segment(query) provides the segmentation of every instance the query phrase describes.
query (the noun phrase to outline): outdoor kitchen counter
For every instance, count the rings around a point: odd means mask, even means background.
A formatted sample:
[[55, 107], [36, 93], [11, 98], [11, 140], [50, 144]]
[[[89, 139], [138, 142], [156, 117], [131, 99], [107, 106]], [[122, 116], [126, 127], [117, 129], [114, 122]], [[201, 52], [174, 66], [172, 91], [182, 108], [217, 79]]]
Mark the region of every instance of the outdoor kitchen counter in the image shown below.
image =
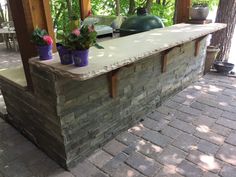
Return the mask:
[[[30, 61], [30, 71], [34, 92], [21, 88], [25, 86], [23, 71], [17, 71], [0, 73], [1, 90], [6, 104], [8, 115], [6, 119], [42, 149], [59, 164], [67, 169], [73, 167], [86, 157], [123, 131], [128, 129], [141, 120], [149, 113], [160, 105], [167, 99], [199, 79], [203, 74], [206, 55], [207, 43], [207, 35], [227, 26], [223, 24], [193, 25], [186, 24], [179, 24], [168, 28], [158, 29], [147, 32], [103, 42], [100, 44], [106, 48], [99, 50], [91, 48], [90, 53], [89, 66], [80, 68], [70, 65], [61, 65], [58, 54], [55, 55], [53, 60], [44, 61], [40, 61], [36, 58]], [[144, 135], [141, 130], [139, 135], [161, 147], [166, 146], [169, 138], [156, 131], [155, 136], [151, 131]], [[165, 120], [161, 115], [154, 115], [155, 122]], [[9, 80], [13, 79], [17, 81], [17, 85]], [[153, 130], [159, 130], [159, 126], [154, 126]]]
[[106, 41], [99, 43], [105, 48], [103, 49], [90, 48], [89, 59], [89, 65], [85, 67], [76, 67], [73, 65], [61, 65], [59, 57], [57, 52], [54, 56], [53, 60], [41, 61], [37, 59], [31, 59], [30, 63], [39, 67], [51, 70], [51, 71], [64, 76], [78, 80], [87, 80], [111, 71], [133, 63], [144, 58], [149, 56], [153, 54], [159, 53], [166, 50], [179, 45], [192, 41], [196, 39], [207, 35], [226, 27], [226, 24], [214, 23], [209, 24], [200, 25], [186, 24], [179, 24], [164, 28], [160, 29], [157, 29], [129, 36]]

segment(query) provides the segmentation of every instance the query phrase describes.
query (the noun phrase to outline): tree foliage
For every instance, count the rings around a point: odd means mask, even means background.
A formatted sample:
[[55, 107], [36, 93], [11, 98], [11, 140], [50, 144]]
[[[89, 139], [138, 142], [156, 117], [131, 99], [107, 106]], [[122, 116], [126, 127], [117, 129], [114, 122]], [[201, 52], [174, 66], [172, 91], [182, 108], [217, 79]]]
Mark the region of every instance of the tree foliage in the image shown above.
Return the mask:
[[[161, 18], [162, 18], [166, 26], [172, 25], [175, 11], [175, 4], [176, 0], [91, 0], [92, 8], [92, 13], [95, 15], [118, 15], [129, 16], [134, 15], [138, 7], [146, 7], [148, 10], [148, 12]], [[80, 14], [79, 9], [79, 0], [51, 0], [52, 12], [53, 17], [54, 21], [54, 25], [57, 29], [61, 29], [65, 28], [65, 24], [69, 21], [70, 16], [68, 13], [72, 12], [79, 15]], [[210, 8], [218, 5], [218, 0], [203, 0], [208, 3]], [[200, 0], [192, 0], [193, 3]]]
[[219, 0], [192, 0], [192, 4], [207, 4], [210, 8], [211, 9], [214, 7], [218, 6], [219, 2]]
[[[174, 13], [174, 8], [175, 0], [93, 0], [91, 1], [92, 7], [92, 13], [95, 15], [117, 15], [130, 16], [135, 14], [138, 7], [147, 7], [148, 11], [152, 14], [161, 17], [164, 21], [166, 25], [171, 25]], [[79, 5], [78, 0], [50, 0], [52, 12], [52, 16], [54, 21], [54, 27], [60, 30], [66, 29], [66, 25], [69, 19], [71, 14], [74, 13], [78, 15], [80, 14], [79, 9]]]
[[79, 1], [77, 0], [51, 0], [50, 2], [52, 14], [52, 16], [54, 23], [54, 28], [61, 30], [65, 30], [69, 28], [68, 27], [67, 25], [69, 25], [68, 23], [69, 19], [73, 18], [75, 14], [76, 15], [79, 16], [80, 14]]
[[[175, 4], [175, 0], [119, 0], [120, 9], [119, 10], [120, 15], [128, 16], [136, 14], [135, 13], [137, 8], [140, 7], [146, 7], [151, 14], [156, 15], [162, 18], [167, 26], [173, 24], [173, 20]], [[117, 9], [116, 4], [117, 4], [115, 0], [93, 0], [92, 2], [92, 6], [93, 14], [98, 15], [117, 15], [116, 11]]]
[[169, 26], [173, 24], [173, 21], [175, 9], [175, 0], [157, 0], [155, 4], [154, 2], [151, 8], [151, 13], [162, 18], [163, 21], [166, 26]]

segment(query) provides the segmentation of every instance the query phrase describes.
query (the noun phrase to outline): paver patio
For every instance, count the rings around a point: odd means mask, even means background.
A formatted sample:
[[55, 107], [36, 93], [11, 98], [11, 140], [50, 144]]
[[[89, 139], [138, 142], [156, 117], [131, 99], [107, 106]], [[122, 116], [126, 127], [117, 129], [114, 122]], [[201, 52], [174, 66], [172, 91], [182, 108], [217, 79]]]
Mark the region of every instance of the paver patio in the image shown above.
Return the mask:
[[164, 103], [158, 108], [144, 117], [142, 122], [119, 135], [84, 161], [68, 171], [65, 171], [36, 147], [21, 135], [13, 128], [0, 118], [0, 177], [63, 177], [124, 177], [179, 177], [183, 176], [192, 177], [236, 177], [236, 78], [232, 78], [213, 74], [209, 74], [204, 77]]
[[[0, 43], [0, 71], [21, 66], [22, 64], [20, 53], [15, 51], [14, 49], [7, 49], [5, 45], [5, 43]], [[0, 115], [2, 115], [6, 114], [6, 110], [4, 100], [3, 102], [3, 97], [0, 90]]]

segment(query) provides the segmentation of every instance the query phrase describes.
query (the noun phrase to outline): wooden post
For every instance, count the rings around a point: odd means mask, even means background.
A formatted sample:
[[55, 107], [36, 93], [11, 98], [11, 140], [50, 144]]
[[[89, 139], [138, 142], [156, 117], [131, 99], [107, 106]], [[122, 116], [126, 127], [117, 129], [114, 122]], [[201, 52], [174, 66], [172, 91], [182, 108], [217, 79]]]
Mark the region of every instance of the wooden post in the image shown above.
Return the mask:
[[[9, 2], [15, 27], [18, 42], [25, 74], [27, 82], [27, 85], [30, 90], [33, 90], [33, 86], [30, 74], [30, 71], [28, 61], [31, 58], [37, 56], [37, 54], [36, 47], [30, 42], [31, 38], [31, 35], [34, 29], [37, 27], [43, 28], [47, 30], [50, 36], [52, 36], [54, 40], [54, 33], [51, 15], [49, 1], [47, 0], [9, 0]], [[56, 51], [56, 48], [54, 43], [54, 47], [53, 50]]]
[[88, 15], [90, 11], [91, 13], [91, 1], [89, 0], [79, 0], [80, 6], [81, 21], [82, 20], [84, 20]]
[[[49, 1], [47, 0], [24, 0], [23, 2], [25, 5], [25, 10], [28, 10], [29, 8], [30, 15], [32, 19], [32, 24], [34, 29], [37, 27], [39, 27], [47, 30], [49, 35], [53, 37], [53, 40], [55, 41], [55, 39], [53, 25], [51, 13]], [[54, 52], [56, 51], [56, 47], [55, 42], [54, 42], [54, 49], [53, 47]], [[29, 31], [31, 35], [32, 32], [33, 31]]]
[[177, 7], [176, 12], [177, 10], [176, 17], [177, 23], [184, 23], [188, 22], [189, 18], [189, 8], [191, 5], [191, 0], [177, 0], [177, 4], [176, 9]]

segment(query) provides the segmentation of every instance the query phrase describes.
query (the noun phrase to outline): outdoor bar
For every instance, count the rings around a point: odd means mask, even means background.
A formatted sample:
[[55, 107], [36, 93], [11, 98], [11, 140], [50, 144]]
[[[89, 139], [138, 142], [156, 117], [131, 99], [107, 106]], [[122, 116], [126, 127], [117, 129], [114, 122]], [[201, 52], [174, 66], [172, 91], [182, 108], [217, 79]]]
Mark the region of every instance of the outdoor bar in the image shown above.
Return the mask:
[[54, 53], [53, 60], [41, 61], [36, 58], [30, 60], [30, 71], [34, 90], [33, 92], [26, 89], [26, 81], [23, 73], [23, 69], [19, 68], [12, 71], [3, 71], [1, 74], [1, 88], [7, 108], [8, 114], [7, 120], [23, 133], [52, 158], [58, 163], [65, 168], [70, 168], [122, 131], [127, 129], [137, 122], [140, 121], [145, 114], [159, 106], [164, 100], [181, 90], [200, 77], [203, 73], [207, 43], [207, 36], [212, 33], [225, 28], [225, 24], [214, 23], [202, 25], [181, 24], [124, 37], [106, 41], [99, 43], [105, 48], [100, 50], [92, 48], [89, 55], [89, 66], [78, 68], [72, 65], [60, 65], [58, 53]]

